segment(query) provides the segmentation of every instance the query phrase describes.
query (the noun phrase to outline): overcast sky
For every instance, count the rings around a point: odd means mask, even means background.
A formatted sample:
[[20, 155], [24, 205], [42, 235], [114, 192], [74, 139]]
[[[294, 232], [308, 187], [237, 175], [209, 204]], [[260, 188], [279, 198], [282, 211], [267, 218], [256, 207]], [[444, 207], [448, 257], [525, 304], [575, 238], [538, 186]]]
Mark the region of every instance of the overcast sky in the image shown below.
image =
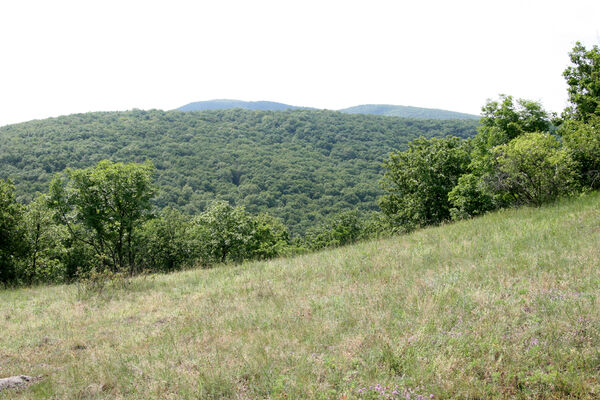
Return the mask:
[[539, 101], [550, 111], [561, 111], [566, 103], [566, 87], [561, 73], [569, 63], [568, 53], [578, 39], [589, 47], [600, 42], [600, 0], [544, 1], [457, 1], [377, 1], [311, 1], [247, 1], [148, 1], [62, 1], [1, 0], [0, 7], [0, 125], [79, 112], [158, 108], [169, 110], [193, 101], [221, 98], [277, 101], [295, 105], [334, 109], [368, 103], [393, 104], [437, 108], [478, 114], [486, 99], [502, 93]]

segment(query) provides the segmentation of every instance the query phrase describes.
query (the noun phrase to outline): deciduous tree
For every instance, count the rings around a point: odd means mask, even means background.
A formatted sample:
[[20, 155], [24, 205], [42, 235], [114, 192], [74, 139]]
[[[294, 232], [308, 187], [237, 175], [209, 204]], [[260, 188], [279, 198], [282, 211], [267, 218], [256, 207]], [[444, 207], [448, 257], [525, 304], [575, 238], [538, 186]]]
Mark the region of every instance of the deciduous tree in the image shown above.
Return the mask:
[[570, 106], [565, 111], [563, 118], [580, 120], [586, 122], [595, 114], [600, 114], [600, 48], [596, 45], [589, 50], [578, 41], [569, 55], [572, 65], [567, 68], [563, 74], [567, 82]]
[[[153, 168], [152, 164], [122, 163], [115, 163], [105, 160], [93, 167], [76, 170], [68, 169], [54, 178], [50, 186], [49, 203], [57, 213], [58, 218], [65, 224], [75, 239], [82, 241], [93, 247], [102, 264], [116, 271], [122, 269], [134, 270], [136, 249], [134, 239], [134, 231], [149, 215], [151, 208], [150, 201], [154, 193], [152, 182]], [[76, 226], [76, 224], [83, 228], [83, 233]]]

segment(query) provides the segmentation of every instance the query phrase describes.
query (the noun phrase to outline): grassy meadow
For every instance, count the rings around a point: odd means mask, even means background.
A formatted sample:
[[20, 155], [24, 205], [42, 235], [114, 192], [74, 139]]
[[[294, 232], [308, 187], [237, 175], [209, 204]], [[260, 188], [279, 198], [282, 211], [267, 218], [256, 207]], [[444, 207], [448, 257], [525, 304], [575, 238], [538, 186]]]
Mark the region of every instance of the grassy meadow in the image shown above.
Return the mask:
[[75, 285], [0, 290], [0, 377], [22, 374], [43, 376], [40, 381], [25, 389], [0, 391], [0, 399], [340, 399], [413, 398], [503, 399], [507, 398], [584, 399], [600, 398], [600, 193], [596, 193], [537, 209], [506, 210], [472, 220], [426, 229], [407, 235], [286, 259], [139, 277], [98, 289]]

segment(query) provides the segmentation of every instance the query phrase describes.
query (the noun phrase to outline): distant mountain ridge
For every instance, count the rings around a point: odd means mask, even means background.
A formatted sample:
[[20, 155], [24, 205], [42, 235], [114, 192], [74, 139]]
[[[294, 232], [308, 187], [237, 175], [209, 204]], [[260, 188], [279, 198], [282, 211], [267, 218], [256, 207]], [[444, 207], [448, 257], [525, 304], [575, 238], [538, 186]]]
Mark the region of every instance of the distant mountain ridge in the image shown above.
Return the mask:
[[406, 118], [429, 119], [479, 119], [481, 116], [476, 115], [451, 111], [439, 109], [425, 108], [409, 106], [378, 104], [365, 104], [338, 110], [343, 113], [354, 114], [366, 114], [401, 117]]
[[[362, 114], [388, 116], [405, 118], [428, 119], [478, 119], [481, 117], [477, 115], [439, 109], [426, 108], [409, 106], [378, 104], [365, 104], [337, 110], [337, 111], [348, 114]], [[306, 109], [313, 110], [316, 108], [295, 106], [278, 102], [264, 101], [246, 101], [226, 99], [216, 99], [214, 100], [202, 101], [190, 103], [176, 109], [180, 111], [193, 111], [216, 110], [233, 109], [237, 108], [249, 110], [270, 111], [279, 111], [295, 109]]]
[[268, 111], [280, 111], [292, 109], [311, 109], [307, 107], [294, 106], [282, 103], [267, 101], [246, 101], [226, 99], [216, 99], [213, 100], [193, 102], [178, 108], [179, 111], [199, 111], [210, 110], [233, 109], [237, 108], [249, 110]]

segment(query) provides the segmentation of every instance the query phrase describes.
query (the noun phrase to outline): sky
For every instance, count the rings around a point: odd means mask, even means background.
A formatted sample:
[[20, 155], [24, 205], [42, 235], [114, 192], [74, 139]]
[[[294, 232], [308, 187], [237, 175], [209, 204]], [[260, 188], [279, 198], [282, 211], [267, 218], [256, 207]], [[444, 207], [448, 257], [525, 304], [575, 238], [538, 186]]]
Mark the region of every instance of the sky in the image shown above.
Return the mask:
[[600, 43], [600, 0], [543, 1], [513, 0], [491, 1], [309, 0], [129, 1], [1, 0], [0, 5], [0, 125], [82, 112], [139, 109], [173, 109], [190, 102], [213, 99], [268, 100], [300, 106], [336, 109], [367, 103], [409, 105], [478, 114], [485, 101], [502, 93], [541, 102], [550, 111], [560, 112], [567, 104], [566, 85], [561, 73], [569, 64], [568, 54], [577, 40], [589, 47]]

